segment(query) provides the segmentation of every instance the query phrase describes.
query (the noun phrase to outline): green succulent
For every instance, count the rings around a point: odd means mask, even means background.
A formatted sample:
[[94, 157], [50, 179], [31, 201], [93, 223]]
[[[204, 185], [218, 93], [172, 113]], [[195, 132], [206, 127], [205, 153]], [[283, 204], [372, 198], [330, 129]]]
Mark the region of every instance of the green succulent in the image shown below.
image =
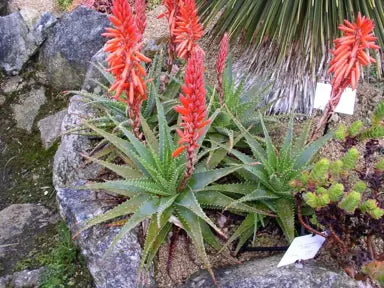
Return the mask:
[[[227, 150], [231, 150], [233, 146], [244, 147], [241, 134], [232, 119], [231, 114], [236, 116], [236, 117], [244, 127], [250, 127], [249, 130], [251, 134], [260, 134], [261, 130], [260, 119], [256, 111], [260, 111], [264, 113], [271, 105], [263, 105], [263, 99], [270, 89], [270, 85], [266, 85], [260, 82], [245, 90], [246, 77], [244, 77], [237, 83], [232, 67], [232, 59], [229, 55], [223, 75], [223, 105], [220, 102], [218, 93], [214, 93], [213, 87], [207, 87], [210, 92], [216, 96], [212, 103], [212, 110], [220, 109], [220, 113], [218, 114], [207, 135], [207, 141], [214, 143], [219, 143], [226, 146], [226, 148], [218, 148], [211, 151], [207, 163], [207, 167], [211, 168], [215, 168], [224, 160], [227, 155]], [[278, 123], [277, 116], [269, 116], [264, 119], [267, 124]], [[228, 111], [222, 107], [224, 104]]]
[[331, 202], [338, 202], [344, 194], [344, 185], [340, 183], [335, 183], [331, 185], [331, 186], [328, 190], [328, 192], [330, 199]]
[[360, 132], [363, 127], [363, 122], [360, 120], [354, 122], [350, 125], [349, 130], [349, 135], [353, 137], [357, 136]]
[[341, 159], [343, 163], [343, 166], [342, 166], [344, 170], [350, 170], [354, 168], [355, 168], [359, 155], [359, 153], [357, 149], [356, 148], [352, 148], [350, 149], [349, 149], [342, 159]]
[[329, 160], [325, 158], [322, 159], [316, 163], [312, 170], [310, 174], [310, 179], [313, 181], [317, 182], [321, 182], [325, 180], [327, 176], [326, 174], [328, 170], [329, 164]]
[[375, 139], [379, 138], [384, 137], [384, 121], [383, 123], [384, 115], [384, 100], [377, 105], [372, 117], [370, 127], [365, 127], [361, 120], [356, 121], [351, 124], [349, 128], [346, 127], [345, 124], [341, 124], [338, 128], [335, 133], [335, 139], [344, 142], [348, 136], [357, 140]]
[[378, 207], [377, 202], [375, 199], [368, 199], [360, 205], [360, 208], [362, 212], [370, 214], [372, 218], [376, 219], [380, 219], [383, 215], [384, 217], [384, 209]]
[[353, 185], [353, 190], [357, 192], [362, 193], [367, 189], [367, 184], [364, 182], [360, 180], [361, 181], [356, 182], [354, 186]]
[[361, 194], [355, 191], [352, 191], [344, 195], [343, 199], [339, 202], [339, 207], [344, 210], [350, 213], [352, 213], [354, 212], [357, 207], [358, 209], [359, 204], [361, 200]]
[[341, 141], [345, 141], [348, 131], [348, 130], [345, 124], [341, 124], [335, 132], [334, 137], [336, 139]]
[[[303, 132], [296, 139], [293, 130], [293, 118], [291, 118], [287, 132], [283, 144], [279, 150], [273, 144], [263, 120], [263, 116], [259, 113], [260, 120], [264, 135], [265, 141], [261, 143], [252, 136], [242, 124], [233, 115], [232, 118], [244, 136], [247, 144], [253, 155], [250, 156], [236, 149], [229, 151], [246, 166], [242, 170], [237, 172], [247, 181], [258, 185], [270, 195], [276, 196], [272, 199], [256, 199], [250, 196], [245, 196], [241, 201], [256, 201], [262, 205], [267, 207], [276, 213], [278, 223], [282, 229], [288, 241], [292, 241], [294, 237], [295, 204], [291, 186], [290, 188], [291, 181], [300, 176], [303, 177], [303, 172], [308, 169], [311, 161], [319, 150], [332, 136], [331, 134], [326, 135], [311, 144], [307, 144], [307, 140], [310, 132], [310, 121], [305, 127]], [[256, 227], [260, 226], [260, 221], [252, 223], [249, 228], [248, 235], [255, 235]], [[249, 218], [259, 220], [257, 217]]]
[[[172, 153], [177, 145], [174, 141], [167, 123], [163, 107], [156, 97], [156, 103], [158, 119], [158, 138], [142, 118], [142, 127], [146, 141], [146, 145], [141, 142], [121, 123], [114, 123], [124, 136], [123, 138], [99, 128], [91, 124], [86, 125], [104, 138], [118, 150], [127, 164], [119, 165], [98, 159], [91, 159], [114, 172], [124, 179], [112, 180], [100, 183], [88, 183], [83, 189], [99, 190], [125, 197], [126, 201], [101, 215], [87, 221], [79, 232], [83, 231], [97, 224], [124, 216], [131, 215], [112, 243], [110, 249], [126, 234], [146, 219], [150, 220], [143, 250], [140, 269], [148, 269], [159, 248], [166, 238], [173, 224], [185, 230], [192, 240], [203, 263], [213, 277], [213, 273], [205, 251], [204, 242], [218, 249], [222, 248], [212, 230], [219, 235], [226, 236], [203, 211], [202, 207], [222, 209], [230, 206], [230, 210], [239, 213], [246, 213], [271, 214], [265, 209], [259, 209], [240, 202], [236, 203], [234, 199], [222, 193], [223, 188], [211, 184], [235, 171], [240, 169], [243, 165], [235, 165], [213, 170], [197, 170], [189, 181], [186, 189], [179, 191], [180, 183], [183, 179], [186, 161], [183, 157], [172, 158]], [[211, 118], [212, 121], [218, 113], [214, 113]]]
[[339, 159], [338, 160], [331, 162], [329, 166], [329, 170], [330, 174], [334, 176], [338, 176], [342, 170], [343, 166], [343, 161]]
[[382, 172], [383, 170], [384, 172], [384, 158], [382, 158], [376, 165], [375, 167], [377, 170]]
[[377, 106], [374, 112], [374, 113], [372, 121], [372, 125], [375, 126], [379, 126], [384, 119], [384, 101], [381, 101]]

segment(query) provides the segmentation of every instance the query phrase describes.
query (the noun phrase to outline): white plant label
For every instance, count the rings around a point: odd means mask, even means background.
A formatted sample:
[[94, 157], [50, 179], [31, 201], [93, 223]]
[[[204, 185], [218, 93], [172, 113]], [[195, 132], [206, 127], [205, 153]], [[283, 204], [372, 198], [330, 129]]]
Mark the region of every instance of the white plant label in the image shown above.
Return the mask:
[[[354, 113], [354, 109], [356, 97], [356, 90], [352, 90], [351, 88], [346, 88], [342, 95], [339, 103], [336, 107], [335, 112], [340, 113], [352, 115]], [[332, 87], [330, 84], [322, 83], [317, 83], [316, 87], [314, 103], [314, 108], [324, 110], [330, 98]]]
[[306, 235], [304, 236], [296, 237], [292, 242], [288, 249], [279, 263], [277, 267], [288, 265], [294, 263], [298, 260], [305, 260], [314, 258], [322, 246], [326, 239], [319, 235]]

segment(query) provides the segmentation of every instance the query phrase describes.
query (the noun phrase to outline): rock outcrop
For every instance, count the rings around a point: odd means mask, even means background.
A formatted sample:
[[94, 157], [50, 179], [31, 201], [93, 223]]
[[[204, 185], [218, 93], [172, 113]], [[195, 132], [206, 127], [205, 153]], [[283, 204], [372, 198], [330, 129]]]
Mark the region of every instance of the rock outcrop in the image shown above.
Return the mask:
[[[67, 134], [62, 136], [61, 143], [55, 156], [53, 179], [56, 190], [60, 213], [67, 223], [72, 233], [77, 233], [83, 222], [101, 213], [114, 206], [108, 206], [107, 203], [114, 200], [108, 194], [64, 187], [74, 187], [83, 185], [85, 180], [96, 177], [99, 167], [93, 164], [85, 165], [81, 153], [85, 153], [93, 148], [90, 138], [77, 134]], [[134, 230], [121, 239], [108, 256], [105, 255], [114, 237], [119, 232], [120, 228], [111, 228], [104, 225], [98, 225], [76, 236], [75, 240], [86, 260], [90, 271], [94, 279], [96, 287], [105, 288], [138, 288], [138, 270], [140, 261], [141, 249], [137, 238], [137, 234]], [[64, 118], [61, 131], [63, 133], [79, 125], [83, 119], [94, 115], [95, 111], [84, 100], [81, 96], [77, 95], [71, 98], [68, 113]], [[93, 59], [83, 86], [92, 91], [98, 86], [92, 80], [105, 81], [93, 64], [102, 63], [105, 56], [101, 50]], [[149, 275], [147, 287], [151, 287], [154, 279]]]
[[[361, 283], [356, 281], [347, 276], [343, 271], [335, 272], [310, 262], [300, 265], [293, 264], [278, 268], [277, 265], [281, 259], [281, 255], [255, 260], [239, 265], [226, 268], [215, 271], [215, 275], [220, 288], [248, 288], [252, 287], [265, 288], [294, 288], [298, 287], [303, 288], [359, 288], [366, 287]], [[214, 287], [211, 277], [206, 271], [202, 271], [191, 277], [186, 284], [179, 288], [197, 288]]]
[[44, 14], [39, 20], [38, 16], [33, 11], [24, 9], [18, 12], [13, 13], [9, 15], [0, 17], [0, 34], [2, 35], [0, 38], [0, 68], [6, 75], [17, 75], [21, 70], [32, 55], [34, 55], [45, 39], [48, 29], [57, 22], [55, 17], [48, 13]]
[[36, 117], [39, 112], [40, 107], [46, 102], [45, 90], [42, 86], [38, 89], [33, 89], [25, 95], [21, 95], [21, 103], [13, 105], [12, 107], [14, 115], [14, 118], [17, 124], [16, 126], [21, 129], [23, 129], [30, 133], [32, 132], [33, 124]]
[[81, 86], [92, 56], [103, 46], [106, 40], [101, 35], [109, 24], [109, 22], [106, 15], [86, 8], [82, 6], [76, 9], [72, 12], [62, 17], [49, 34], [47, 40], [42, 47], [39, 56], [39, 62], [43, 68], [47, 77], [49, 84], [59, 90], [64, 90], [79, 89]]
[[65, 109], [58, 112], [53, 115], [48, 116], [38, 122], [38, 127], [40, 131], [41, 139], [45, 149], [49, 149], [58, 138], [60, 136], [61, 130], [61, 125], [64, 118], [67, 113], [67, 109]]
[[25, 270], [1, 277], [0, 278], [0, 288], [10, 288], [8, 287], [17, 288], [28, 288], [39, 287], [39, 286], [41, 282], [42, 274], [47, 270], [44, 268], [38, 268], [40, 269], [30, 270]]
[[18, 260], [23, 259], [28, 256], [28, 253], [39, 246], [37, 239], [40, 233], [44, 233], [58, 221], [59, 217], [50, 210], [42, 205], [32, 204], [14, 204], [0, 211], [0, 254], [1, 274], [12, 272]]

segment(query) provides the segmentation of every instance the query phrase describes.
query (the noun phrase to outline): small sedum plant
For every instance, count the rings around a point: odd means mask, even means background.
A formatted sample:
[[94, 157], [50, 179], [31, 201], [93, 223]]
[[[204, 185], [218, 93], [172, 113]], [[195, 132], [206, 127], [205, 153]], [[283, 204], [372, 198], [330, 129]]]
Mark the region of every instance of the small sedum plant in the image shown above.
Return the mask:
[[[344, 125], [340, 126], [335, 134], [335, 138], [340, 142], [342, 149], [346, 150], [343, 156], [338, 159], [331, 161], [325, 158], [318, 161], [311, 170], [305, 172], [290, 183], [296, 192], [296, 196], [300, 222], [311, 232], [325, 236], [329, 235], [327, 241], [332, 248], [333, 255], [351, 276], [364, 271], [373, 276], [372, 268], [384, 261], [384, 254], [380, 254], [376, 240], [384, 237], [384, 158], [382, 154], [380, 143], [384, 136], [383, 130], [384, 126], [384, 101], [377, 106], [372, 118], [370, 126], [365, 127], [362, 121], [356, 121], [348, 127]], [[301, 213], [301, 208], [303, 204], [312, 208], [314, 217], [312, 222], [316, 228], [306, 223]], [[359, 146], [365, 149], [360, 153], [356, 147], [357, 144], [364, 144]]]

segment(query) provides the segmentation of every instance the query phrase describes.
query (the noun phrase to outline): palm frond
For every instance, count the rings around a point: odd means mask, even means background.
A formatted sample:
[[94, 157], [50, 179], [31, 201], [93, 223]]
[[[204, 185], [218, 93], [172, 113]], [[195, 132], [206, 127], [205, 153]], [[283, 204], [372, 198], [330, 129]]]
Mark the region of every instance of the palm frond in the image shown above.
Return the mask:
[[[276, 100], [272, 110], [279, 113], [293, 111], [306, 113], [311, 112], [313, 104], [313, 94], [317, 79], [325, 80], [330, 48], [334, 39], [340, 36], [338, 25], [342, 23], [344, 19], [351, 20], [356, 16], [358, 11], [374, 20], [376, 26], [375, 31], [380, 46], [384, 49], [384, 2], [380, 0], [315, 0], [311, 1], [301, 0], [232, 0], [224, 1], [218, 0], [204, 1], [200, 0], [200, 12], [205, 23], [216, 21], [211, 32], [212, 37], [221, 37], [225, 32], [229, 32], [233, 41], [242, 40], [249, 49], [237, 65], [237, 69], [242, 66], [242, 73], [245, 67], [252, 71], [254, 77], [258, 78], [266, 73], [272, 73], [273, 91], [267, 98], [268, 101]], [[381, 78], [382, 64], [382, 55], [378, 54], [374, 55], [377, 61], [377, 76]]]

